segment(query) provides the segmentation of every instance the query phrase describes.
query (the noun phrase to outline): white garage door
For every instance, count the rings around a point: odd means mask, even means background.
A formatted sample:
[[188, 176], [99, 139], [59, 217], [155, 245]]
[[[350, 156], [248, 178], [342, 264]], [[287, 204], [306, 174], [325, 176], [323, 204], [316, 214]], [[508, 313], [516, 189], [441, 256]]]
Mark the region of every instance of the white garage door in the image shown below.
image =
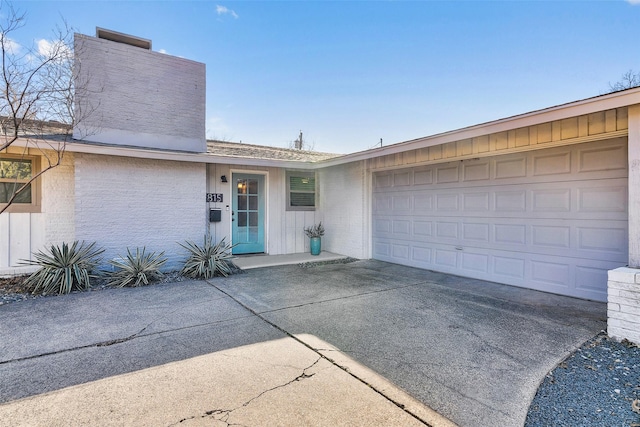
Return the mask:
[[626, 137], [609, 140], [527, 152], [374, 173], [373, 185], [373, 257], [380, 260], [578, 297], [606, 301], [607, 271], [628, 264], [627, 203], [627, 150]]

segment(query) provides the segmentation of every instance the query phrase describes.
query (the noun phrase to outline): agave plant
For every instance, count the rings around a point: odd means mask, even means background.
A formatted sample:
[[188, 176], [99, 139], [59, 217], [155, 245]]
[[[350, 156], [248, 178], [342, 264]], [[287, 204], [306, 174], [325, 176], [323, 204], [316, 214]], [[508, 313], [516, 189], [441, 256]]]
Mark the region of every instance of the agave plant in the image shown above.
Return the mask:
[[110, 286], [121, 287], [135, 287], [149, 284], [150, 282], [161, 278], [163, 274], [159, 269], [168, 261], [164, 256], [164, 252], [157, 254], [155, 252], [145, 253], [147, 249], [143, 247], [141, 251], [137, 247], [134, 255], [127, 247], [127, 254], [126, 258], [108, 261], [116, 269], [109, 276], [108, 282]]
[[34, 260], [24, 260], [23, 264], [40, 266], [40, 268], [25, 280], [25, 284], [33, 294], [67, 294], [75, 290], [85, 290], [89, 288], [91, 279], [98, 276], [91, 273], [100, 261], [99, 256], [105, 249], [96, 249], [96, 242], [88, 243], [75, 241], [71, 246], [63, 242], [61, 247], [52, 245], [49, 251], [39, 251], [34, 254]]
[[208, 279], [218, 275], [227, 276], [232, 273], [233, 263], [229, 260], [233, 257], [230, 250], [235, 246], [225, 242], [225, 238], [216, 244], [213, 244], [211, 236], [205, 236], [203, 246], [200, 246], [193, 242], [188, 241], [179, 245], [188, 250], [189, 255], [181, 271], [182, 275], [192, 278], [201, 278]]

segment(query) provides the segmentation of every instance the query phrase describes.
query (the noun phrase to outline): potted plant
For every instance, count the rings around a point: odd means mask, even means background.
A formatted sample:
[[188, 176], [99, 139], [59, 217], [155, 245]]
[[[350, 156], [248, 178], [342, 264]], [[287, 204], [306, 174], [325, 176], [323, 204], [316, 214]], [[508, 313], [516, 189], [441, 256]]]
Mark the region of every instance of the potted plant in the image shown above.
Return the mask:
[[321, 251], [321, 236], [323, 236], [325, 231], [321, 221], [319, 224], [304, 228], [304, 232], [310, 239], [310, 249], [311, 255], [319, 255]]

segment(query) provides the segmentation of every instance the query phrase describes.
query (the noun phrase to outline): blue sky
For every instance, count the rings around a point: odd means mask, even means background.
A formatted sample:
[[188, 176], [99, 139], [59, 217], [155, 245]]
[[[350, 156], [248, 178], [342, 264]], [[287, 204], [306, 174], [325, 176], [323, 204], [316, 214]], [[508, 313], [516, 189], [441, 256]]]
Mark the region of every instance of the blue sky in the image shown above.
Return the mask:
[[599, 95], [628, 70], [640, 71], [640, 1], [315, 1], [262, 1], [16, 1], [14, 7], [27, 13], [27, 24], [16, 41], [25, 44], [48, 36], [63, 18], [78, 32], [94, 36], [96, 26], [151, 39], [154, 50], [203, 62], [207, 68], [207, 137], [287, 148], [301, 130], [316, 151], [347, 153], [378, 146], [381, 140], [387, 145]]

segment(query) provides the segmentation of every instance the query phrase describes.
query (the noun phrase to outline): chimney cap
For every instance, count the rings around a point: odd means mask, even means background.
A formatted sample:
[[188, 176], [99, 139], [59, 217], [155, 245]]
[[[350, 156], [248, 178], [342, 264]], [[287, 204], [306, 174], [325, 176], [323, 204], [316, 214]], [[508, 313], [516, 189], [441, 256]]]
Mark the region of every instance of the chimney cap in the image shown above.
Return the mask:
[[146, 39], [122, 33], [98, 27], [96, 27], [96, 37], [99, 38], [129, 45], [142, 48], [147, 50], [151, 50], [152, 43], [150, 39]]

